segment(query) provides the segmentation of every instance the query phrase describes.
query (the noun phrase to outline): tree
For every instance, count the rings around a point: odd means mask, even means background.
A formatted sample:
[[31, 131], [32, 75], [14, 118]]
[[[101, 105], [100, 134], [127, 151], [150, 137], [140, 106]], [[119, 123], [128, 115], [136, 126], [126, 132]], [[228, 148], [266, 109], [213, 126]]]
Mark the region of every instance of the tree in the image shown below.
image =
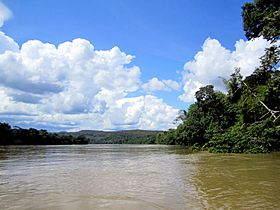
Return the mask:
[[253, 2], [247, 3], [242, 7], [243, 11], [242, 13], [243, 21], [243, 27], [247, 38], [250, 39], [262, 36], [267, 39], [274, 41], [280, 38], [280, 0], [256, 0]]
[[204, 87], [201, 87], [199, 90], [199, 91], [196, 92], [195, 95], [196, 98], [198, 103], [199, 104], [207, 101], [208, 102], [213, 99], [214, 99], [215, 95], [214, 94], [214, 86], [212, 85], [208, 85]]
[[9, 141], [10, 143], [12, 137], [11, 126], [9, 124], [5, 123], [0, 123], [0, 143], [3, 144], [9, 144]]
[[235, 68], [235, 72], [232, 74], [231, 75], [229, 80], [224, 79], [224, 83], [227, 89], [229, 98], [233, 101], [237, 101], [240, 97], [242, 89], [242, 76], [240, 72], [240, 68]]
[[[275, 41], [278, 41], [280, 37], [280, 0], [256, 0], [252, 3], [247, 3], [242, 7], [243, 11], [242, 13], [244, 30], [247, 38], [250, 39], [262, 36], [268, 40], [270, 40], [272, 45], [266, 49], [265, 55], [261, 59], [261, 63], [260, 67], [256, 68], [253, 74], [246, 78], [244, 82], [247, 88], [257, 89], [259, 93], [266, 93], [266, 97], [264, 96], [265, 103], [251, 90], [250, 91], [253, 95], [263, 106], [271, 115], [274, 119], [274, 123], [280, 117], [275, 114], [280, 112], [277, 110], [273, 110], [266, 105], [267, 104], [272, 105], [280, 102], [274, 99], [278, 98], [276, 89], [278, 80], [279, 74], [275, 73], [279, 68], [280, 54], [280, 45]], [[272, 93], [276, 93], [276, 97]], [[267, 97], [269, 94], [271, 98]]]

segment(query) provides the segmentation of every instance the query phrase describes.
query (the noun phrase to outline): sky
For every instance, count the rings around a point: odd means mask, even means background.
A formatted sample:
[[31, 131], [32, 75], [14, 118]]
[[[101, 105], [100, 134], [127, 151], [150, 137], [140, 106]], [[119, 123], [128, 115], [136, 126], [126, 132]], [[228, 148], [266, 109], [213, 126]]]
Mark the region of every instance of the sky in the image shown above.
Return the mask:
[[259, 64], [259, 59], [263, 54], [265, 48], [269, 46], [269, 42], [262, 38], [246, 41], [242, 26], [241, 7], [247, 0], [215, 0], [211, 1], [195, 0], [133, 0], [83, 0], [79, 1], [53, 0], [44, 1], [32, 0], [0, 0], [0, 121], [26, 128], [31, 127], [53, 131], [72, 131], [85, 129], [96, 130], [113, 130], [132, 129], [165, 130], [177, 127], [174, 122], [179, 110], [188, 108], [190, 104], [195, 102], [194, 93], [202, 86], [212, 83], [218, 91], [226, 91], [221, 78], [228, 78], [235, 68], [239, 67], [244, 77], [250, 75]]

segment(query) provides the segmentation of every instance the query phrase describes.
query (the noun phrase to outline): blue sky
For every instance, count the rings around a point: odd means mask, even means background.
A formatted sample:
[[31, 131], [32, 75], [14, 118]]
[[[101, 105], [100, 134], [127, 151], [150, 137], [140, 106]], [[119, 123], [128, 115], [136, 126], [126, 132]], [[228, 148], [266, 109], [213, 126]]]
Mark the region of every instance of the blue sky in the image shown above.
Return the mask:
[[[115, 99], [117, 101], [126, 98], [129, 102], [124, 113], [125, 116], [131, 116], [129, 106], [134, 107], [137, 111], [135, 119], [129, 121], [126, 117], [120, 122], [114, 123], [110, 120], [109, 124], [96, 126], [96, 122], [83, 124], [80, 115], [79, 120], [73, 120], [73, 124], [78, 125], [74, 129], [84, 128], [101, 129], [128, 129], [132, 128], [149, 129], [166, 129], [171, 126], [167, 121], [174, 116], [175, 111], [187, 108], [192, 101], [191, 94], [200, 84], [213, 83], [219, 85], [216, 78], [229, 75], [232, 70], [232, 65], [241, 65], [244, 69], [245, 74], [253, 70], [242, 64], [242, 56], [260, 56], [267, 43], [262, 40], [258, 40], [254, 43], [247, 42], [242, 28], [241, 7], [247, 0], [215, 0], [211, 1], [193, 0], [152, 0], [148, 1], [140, 0], [83, 0], [79, 1], [51, 0], [46, 1], [30, 0], [26, 1], [20, 0], [10, 0], [2, 1], [13, 14], [0, 29], [6, 37], [10, 37], [21, 49], [22, 44], [26, 43], [30, 40], [37, 40], [43, 43], [49, 43], [57, 46], [65, 42], [80, 38], [89, 41], [96, 51], [103, 50], [109, 50], [116, 46], [127, 55], [136, 56], [128, 62], [123, 63], [123, 67], [131, 68], [135, 66], [141, 70], [136, 79], [139, 83], [137, 88], [127, 87], [121, 90], [127, 93]], [[132, 101], [142, 96], [146, 97], [147, 95], [152, 96], [156, 100], [162, 100], [162, 104], [170, 106], [172, 110], [169, 119], [161, 119], [159, 127], [139, 122], [152, 120], [143, 117]], [[50, 94], [39, 95], [21, 90], [17, 92], [13, 91], [14, 87], [8, 85], [2, 81], [3, 94], [7, 96], [11, 95], [16, 105], [24, 107], [21, 103], [37, 97], [41, 105], [49, 98], [54, 96]], [[25, 126], [41, 126], [53, 128], [60, 122], [44, 120], [40, 117], [25, 121], [20, 118], [11, 121], [11, 116], [3, 115], [8, 122], [15, 123]], [[76, 114], [87, 113], [84, 109], [90, 109], [98, 103], [94, 101], [86, 108], [78, 108]], [[33, 107], [34, 115], [41, 115], [48, 114], [43, 108]], [[98, 90], [88, 95], [87, 101], [90, 100], [106, 87], [101, 85]], [[220, 66], [228, 62], [228, 66], [216, 69], [211, 65], [216, 62]], [[62, 89], [67, 89], [62, 80], [57, 79], [54, 84], [59, 85], [60, 80]], [[53, 110], [52, 114], [68, 113], [64, 110]], [[109, 109], [115, 105], [105, 100], [105, 106]], [[100, 114], [97, 118], [101, 121], [106, 121], [108, 117], [104, 118]], [[33, 69], [35, 78], [42, 77]], [[22, 101], [15, 100], [26, 96], [30, 97]], [[68, 123], [65, 119], [66, 128], [62, 125], [61, 129], [68, 129]], [[205, 77], [209, 67], [210, 77]], [[2, 113], [12, 112], [3, 108]], [[31, 83], [35, 81], [24, 77]], [[147, 110], [144, 104], [141, 110]], [[192, 78], [187, 74], [192, 71]], [[200, 52], [201, 57], [195, 57]], [[73, 80], [68, 79], [65, 84]], [[53, 69], [59, 73], [59, 69]], [[25, 70], [30, 73], [31, 69]], [[90, 75], [96, 74], [97, 70]], [[257, 60], [254, 65], [258, 65]], [[166, 113], [163, 109], [161, 113]]]

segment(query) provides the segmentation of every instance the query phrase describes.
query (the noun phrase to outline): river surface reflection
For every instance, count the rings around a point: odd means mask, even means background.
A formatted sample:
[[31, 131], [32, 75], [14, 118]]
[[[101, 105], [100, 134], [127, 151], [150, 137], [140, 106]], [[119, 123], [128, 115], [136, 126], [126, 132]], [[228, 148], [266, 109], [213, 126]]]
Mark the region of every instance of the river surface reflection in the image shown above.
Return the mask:
[[279, 182], [280, 172], [280, 154], [250, 155], [195, 153], [190, 153], [186, 148], [170, 146], [143, 145], [64, 145], [62, 146], [10, 146], [0, 147], [0, 209], [68, 209], [112, 209], [116, 210], [121, 209], [212, 209], [277, 209], [280, 205], [280, 186]]

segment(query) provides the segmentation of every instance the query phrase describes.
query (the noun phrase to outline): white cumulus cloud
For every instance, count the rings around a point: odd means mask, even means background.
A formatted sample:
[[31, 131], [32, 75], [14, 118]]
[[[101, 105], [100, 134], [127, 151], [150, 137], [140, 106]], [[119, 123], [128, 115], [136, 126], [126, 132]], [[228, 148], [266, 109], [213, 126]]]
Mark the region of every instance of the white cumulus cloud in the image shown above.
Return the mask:
[[217, 90], [224, 90], [224, 86], [221, 77], [228, 79], [227, 78], [234, 72], [234, 68], [239, 67], [241, 68], [241, 72], [243, 76], [247, 76], [251, 74], [260, 63], [259, 59], [264, 53], [265, 48], [269, 47], [270, 43], [266, 40], [261, 37], [248, 41], [240, 40], [236, 42], [234, 51], [231, 51], [222, 46], [218, 40], [209, 38], [205, 40], [201, 50], [195, 55], [194, 60], [188, 62], [184, 65], [183, 80], [184, 88], [183, 86], [184, 92], [179, 98], [183, 101], [190, 102], [194, 101], [194, 95], [197, 90], [202, 86], [209, 84], [213, 84]]
[[[167, 129], [175, 126], [171, 123], [177, 114], [178, 110], [168, 105], [161, 99], [150, 95], [135, 97], [128, 97], [128, 93], [133, 93], [141, 89], [141, 72], [139, 67], [126, 65], [131, 63], [134, 57], [123, 52], [117, 47], [107, 50], [96, 50], [88, 40], [78, 39], [62, 43], [57, 46], [37, 40], [31, 40], [24, 43], [21, 47], [10, 37], [0, 31], [0, 114], [2, 118], [9, 120], [16, 124], [24, 124], [28, 126], [37, 125], [43, 125], [66, 129], [121, 129], [132, 128], [147, 129]], [[168, 88], [177, 89], [179, 84], [170, 80], [164, 80], [163, 84]]]
[[169, 91], [169, 92], [173, 90], [179, 90], [180, 86], [178, 83], [178, 82], [171, 80], [163, 80], [161, 81], [157, 78], [155, 77], [151, 79], [148, 82], [143, 84], [142, 87], [145, 91], [149, 92], [160, 91]]
[[113, 123], [117, 125], [125, 126], [129, 128], [135, 128], [135, 124], [137, 128], [144, 129], [148, 128], [151, 129], [158, 129], [162, 130], [168, 128], [172, 128], [176, 126], [173, 123], [175, 118], [173, 117], [177, 116], [179, 110], [172, 107], [166, 104], [165, 104], [163, 100], [151, 95], [145, 95], [147, 96], [142, 96], [130, 98], [125, 98], [121, 99], [116, 102], [116, 106], [112, 109], [110, 111], [109, 115]]
[[7, 36], [2, 32], [0, 30], [0, 54], [4, 53], [6, 51], [19, 51], [19, 47], [17, 43], [11, 38]]

